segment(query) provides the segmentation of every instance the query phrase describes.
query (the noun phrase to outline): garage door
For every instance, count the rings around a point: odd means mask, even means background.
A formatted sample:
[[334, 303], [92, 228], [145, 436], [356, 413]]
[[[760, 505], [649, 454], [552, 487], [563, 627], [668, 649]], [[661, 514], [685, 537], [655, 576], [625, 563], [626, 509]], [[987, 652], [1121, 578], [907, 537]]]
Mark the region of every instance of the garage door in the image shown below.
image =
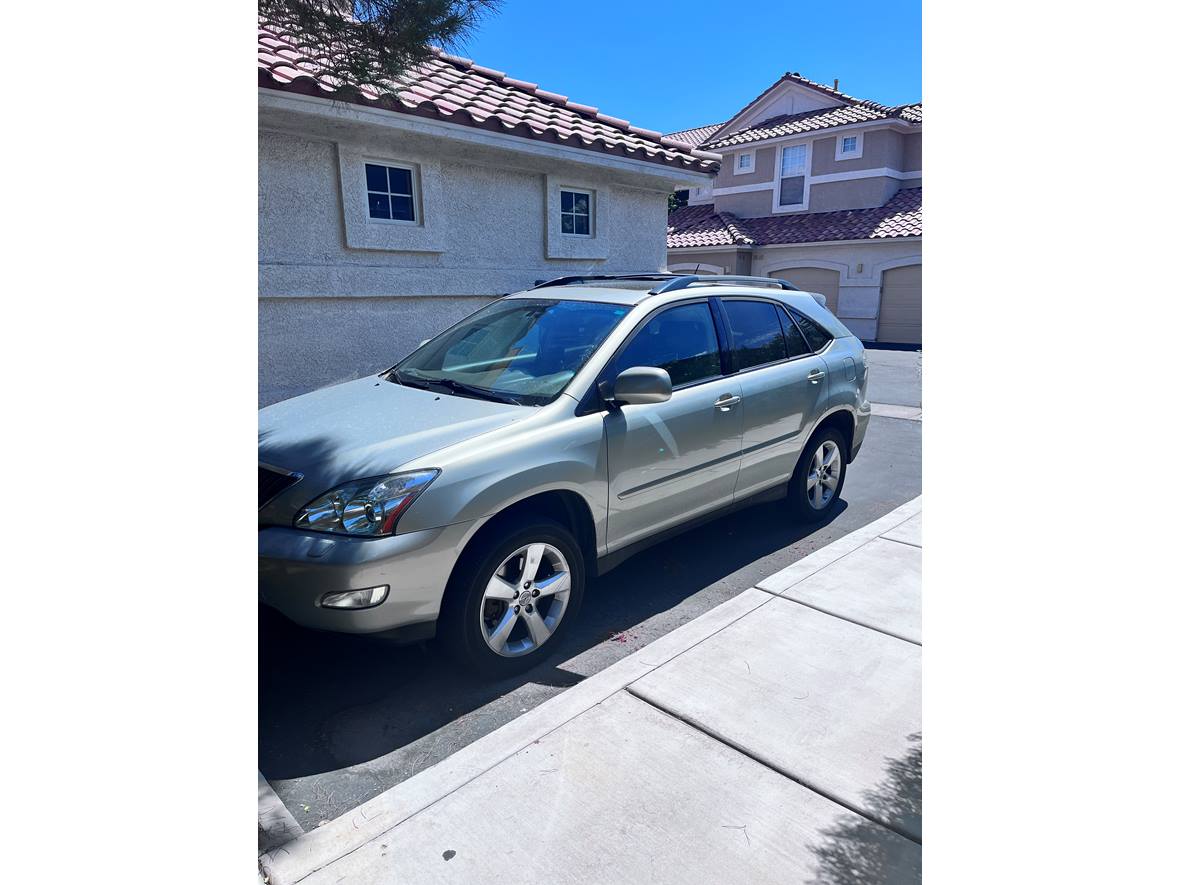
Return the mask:
[[886, 270], [883, 275], [881, 303], [876, 340], [880, 342], [918, 344], [922, 343], [922, 306], [921, 265], [914, 265]]
[[784, 270], [771, 272], [770, 276], [787, 280], [803, 291], [822, 293], [826, 298], [826, 307], [834, 314], [838, 315], [837, 304], [839, 289], [839, 271], [817, 268], [791, 268]]

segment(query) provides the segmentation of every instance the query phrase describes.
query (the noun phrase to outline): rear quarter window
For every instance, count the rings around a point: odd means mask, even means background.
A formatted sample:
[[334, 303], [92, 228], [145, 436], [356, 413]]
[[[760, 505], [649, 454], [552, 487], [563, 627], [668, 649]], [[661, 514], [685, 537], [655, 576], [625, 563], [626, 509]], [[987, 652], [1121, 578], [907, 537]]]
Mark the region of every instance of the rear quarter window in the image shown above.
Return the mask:
[[794, 309], [788, 307], [788, 311], [795, 320], [812, 351], [817, 352], [823, 349], [834, 337], [817, 323]]

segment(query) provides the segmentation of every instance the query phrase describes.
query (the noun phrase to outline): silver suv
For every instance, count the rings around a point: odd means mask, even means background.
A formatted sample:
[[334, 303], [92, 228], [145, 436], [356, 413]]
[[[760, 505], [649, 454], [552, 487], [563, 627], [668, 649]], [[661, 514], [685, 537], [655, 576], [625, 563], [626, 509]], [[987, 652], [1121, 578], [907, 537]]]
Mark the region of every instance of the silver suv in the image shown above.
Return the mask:
[[641, 548], [756, 497], [781, 496], [802, 518], [821, 518], [830, 511], [865, 435], [869, 418], [863, 345], [815, 296], [778, 279], [649, 275], [563, 277], [496, 301], [434, 337], [387, 371], [280, 402], [260, 411], [259, 532], [260, 598], [307, 627], [358, 633], [387, 632], [407, 641], [438, 635], [479, 671], [498, 677], [530, 666], [548, 652], [576, 615], [588, 577], [602, 574]]

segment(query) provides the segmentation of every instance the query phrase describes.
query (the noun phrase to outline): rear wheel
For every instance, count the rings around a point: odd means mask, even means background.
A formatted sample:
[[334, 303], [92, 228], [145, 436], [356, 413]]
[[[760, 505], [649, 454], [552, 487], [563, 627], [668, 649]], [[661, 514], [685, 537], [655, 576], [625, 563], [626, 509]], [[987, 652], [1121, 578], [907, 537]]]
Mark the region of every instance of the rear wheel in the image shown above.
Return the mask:
[[441, 631], [444, 640], [458, 659], [479, 673], [495, 677], [522, 672], [546, 657], [574, 618], [581, 603], [585, 579], [585, 567], [581, 551], [573, 536], [561, 524], [539, 519], [522, 528], [508, 529], [486, 540], [462, 558], [451, 581], [444, 604]]
[[813, 436], [802, 453], [795, 472], [790, 481], [789, 501], [794, 512], [801, 518], [807, 520], [820, 520], [830, 512], [834, 503], [840, 496], [845, 478], [847, 459], [847, 444], [842, 434], [830, 426]]

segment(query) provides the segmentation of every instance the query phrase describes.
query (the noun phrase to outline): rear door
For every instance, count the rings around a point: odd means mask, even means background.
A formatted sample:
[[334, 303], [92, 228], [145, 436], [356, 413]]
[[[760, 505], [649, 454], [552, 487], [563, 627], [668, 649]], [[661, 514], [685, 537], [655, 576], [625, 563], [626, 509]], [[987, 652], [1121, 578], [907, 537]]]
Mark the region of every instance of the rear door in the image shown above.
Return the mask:
[[735, 491], [736, 499], [752, 494], [787, 480], [825, 400], [827, 387], [827, 368], [823, 359], [814, 353], [802, 330], [778, 302], [751, 298], [722, 298], [721, 303], [730, 338], [732, 359], [742, 398], [743, 418], [740, 465]]
[[620, 371], [636, 366], [653, 366], [667, 369], [674, 385], [671, 399], [664, 403], [624, 406], [605, 415], [609, 483], [607, 539], [612, 551], [731, 502], [738, 472], [743, 408], [736, 379], [722, 376], [720, 337], [707, 298], [668, 306], [651, 315], [621, 349], [603, 376], [611, 384]]

